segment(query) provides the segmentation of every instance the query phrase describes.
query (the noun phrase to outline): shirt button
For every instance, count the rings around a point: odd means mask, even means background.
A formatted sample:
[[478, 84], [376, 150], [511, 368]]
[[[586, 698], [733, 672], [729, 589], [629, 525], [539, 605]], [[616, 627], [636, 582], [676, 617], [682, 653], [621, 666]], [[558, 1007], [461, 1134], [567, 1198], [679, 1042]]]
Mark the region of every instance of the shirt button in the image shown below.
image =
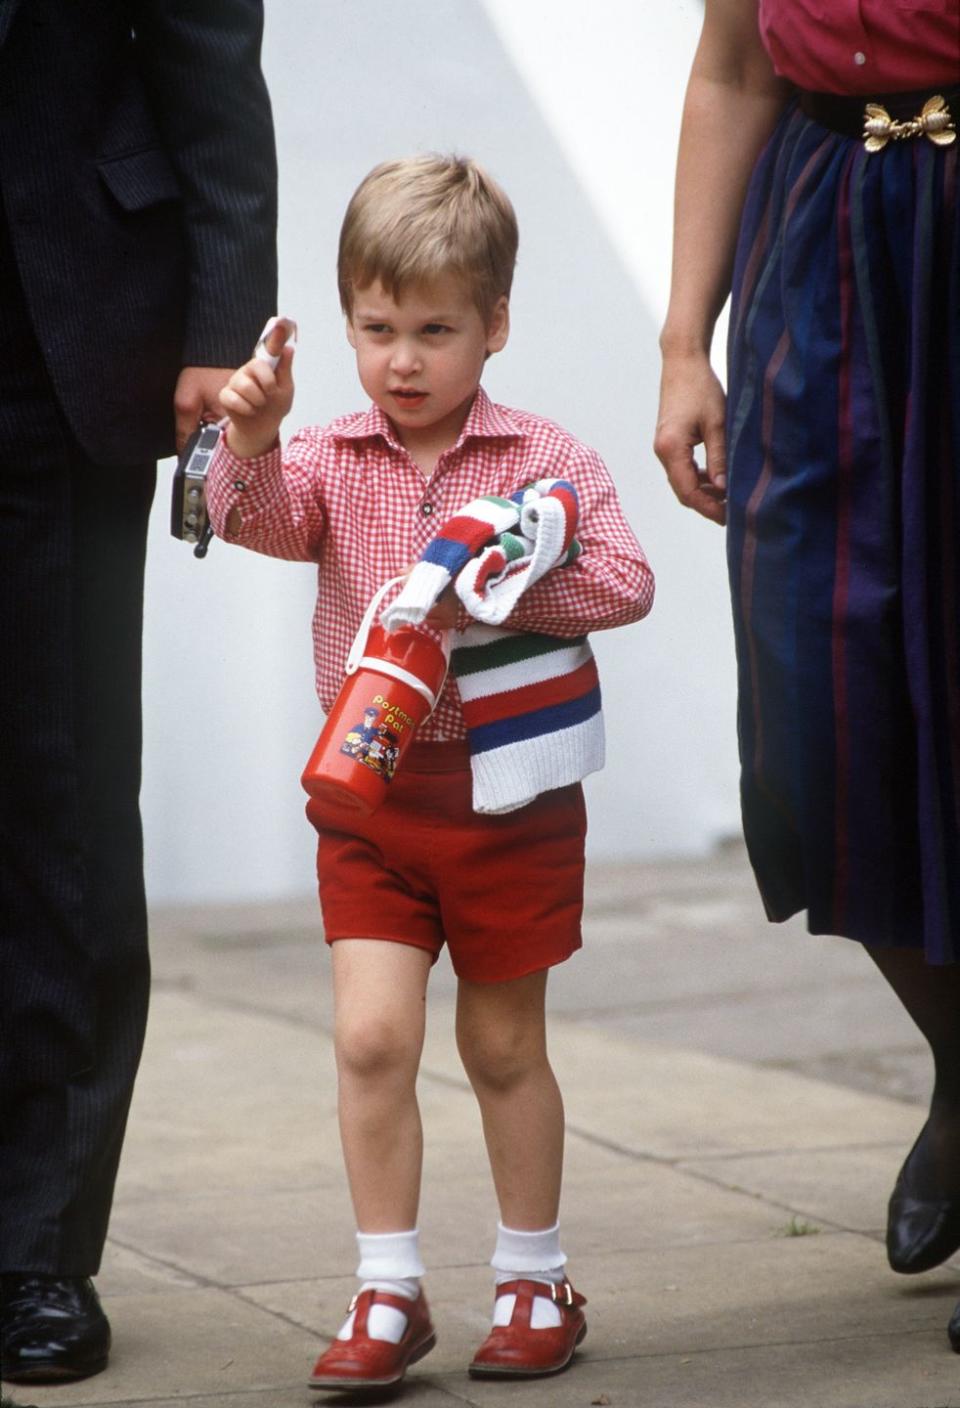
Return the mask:
[[233, 482], [233, 489], [239, 492], [244, 492], [247, 487], [245, 481], [238, 479]]
[[430, 502], [423, 502], [420, 507], [421, 514], [425, 517], [429, 517], [434, 511], [434, 505]]
[[853, 57], [854, 63], [859, 66], [866, 64], [867, 60], [866, 54], [861, 51], [856, 51]]

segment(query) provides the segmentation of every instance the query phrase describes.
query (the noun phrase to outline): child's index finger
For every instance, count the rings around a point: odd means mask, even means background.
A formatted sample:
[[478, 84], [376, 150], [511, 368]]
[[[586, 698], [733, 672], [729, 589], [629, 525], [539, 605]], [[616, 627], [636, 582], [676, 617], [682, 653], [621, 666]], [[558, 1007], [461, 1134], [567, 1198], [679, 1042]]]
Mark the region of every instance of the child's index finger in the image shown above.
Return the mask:
[[267, 321], [254, 350], [254, 359], [266, 361], [274, 370], [277, 366], [282, 352], [287, 343], [296, 343], [297, 333], [297, 324], [292, 318], [276, 315]]

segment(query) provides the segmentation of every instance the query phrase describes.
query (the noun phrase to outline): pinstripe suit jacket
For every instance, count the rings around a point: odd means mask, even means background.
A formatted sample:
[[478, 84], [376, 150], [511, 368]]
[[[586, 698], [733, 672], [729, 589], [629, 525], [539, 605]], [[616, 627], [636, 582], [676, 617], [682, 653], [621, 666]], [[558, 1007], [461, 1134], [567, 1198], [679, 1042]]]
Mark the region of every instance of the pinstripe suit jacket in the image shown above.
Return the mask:
[[142, 462], [173, 451], [172, 391], [183, 365], [235, 366], [249, 355], [253, 339], [276, 302], [276, 167], [269, 101], [259, 66], [263, 0], [0, 0], [0, 192], [33, 324], [61, 407], [86, 453], [103, 464]]

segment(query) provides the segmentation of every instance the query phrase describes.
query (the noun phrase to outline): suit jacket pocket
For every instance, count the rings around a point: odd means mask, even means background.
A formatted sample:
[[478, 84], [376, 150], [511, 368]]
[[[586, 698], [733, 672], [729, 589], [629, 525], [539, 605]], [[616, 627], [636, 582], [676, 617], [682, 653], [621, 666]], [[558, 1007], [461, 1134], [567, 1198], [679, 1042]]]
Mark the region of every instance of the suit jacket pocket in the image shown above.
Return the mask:
[[135, 212], [166, 201], [179, 200], [180, 192], [176, 176], [164, 152], [157, 146], [123, 155], [99, 160], [97, 164], [100, 177], [120, 206], [126, 211]]

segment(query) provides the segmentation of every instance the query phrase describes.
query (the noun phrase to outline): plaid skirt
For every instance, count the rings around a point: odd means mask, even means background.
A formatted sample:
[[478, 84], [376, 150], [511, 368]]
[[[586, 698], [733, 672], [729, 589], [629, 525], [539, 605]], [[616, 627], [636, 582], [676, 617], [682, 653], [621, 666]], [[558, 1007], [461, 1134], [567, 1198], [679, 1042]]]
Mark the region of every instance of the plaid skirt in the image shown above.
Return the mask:
[[920, 137], [869, 155], [860, 140], [836, 134], [790, 107], [758, 162], [746, 203], [736, 261], [729, 347], [728, 416], [728, 556], [737, 643], [743, 816], [748, 849], [768, 913], [776, 921], [806, 909], [811, 932], [840, 934], [871, 945], [920, 947], [931, 964], [960, 960], [960, 210], [960, 142], [943, 149]]

